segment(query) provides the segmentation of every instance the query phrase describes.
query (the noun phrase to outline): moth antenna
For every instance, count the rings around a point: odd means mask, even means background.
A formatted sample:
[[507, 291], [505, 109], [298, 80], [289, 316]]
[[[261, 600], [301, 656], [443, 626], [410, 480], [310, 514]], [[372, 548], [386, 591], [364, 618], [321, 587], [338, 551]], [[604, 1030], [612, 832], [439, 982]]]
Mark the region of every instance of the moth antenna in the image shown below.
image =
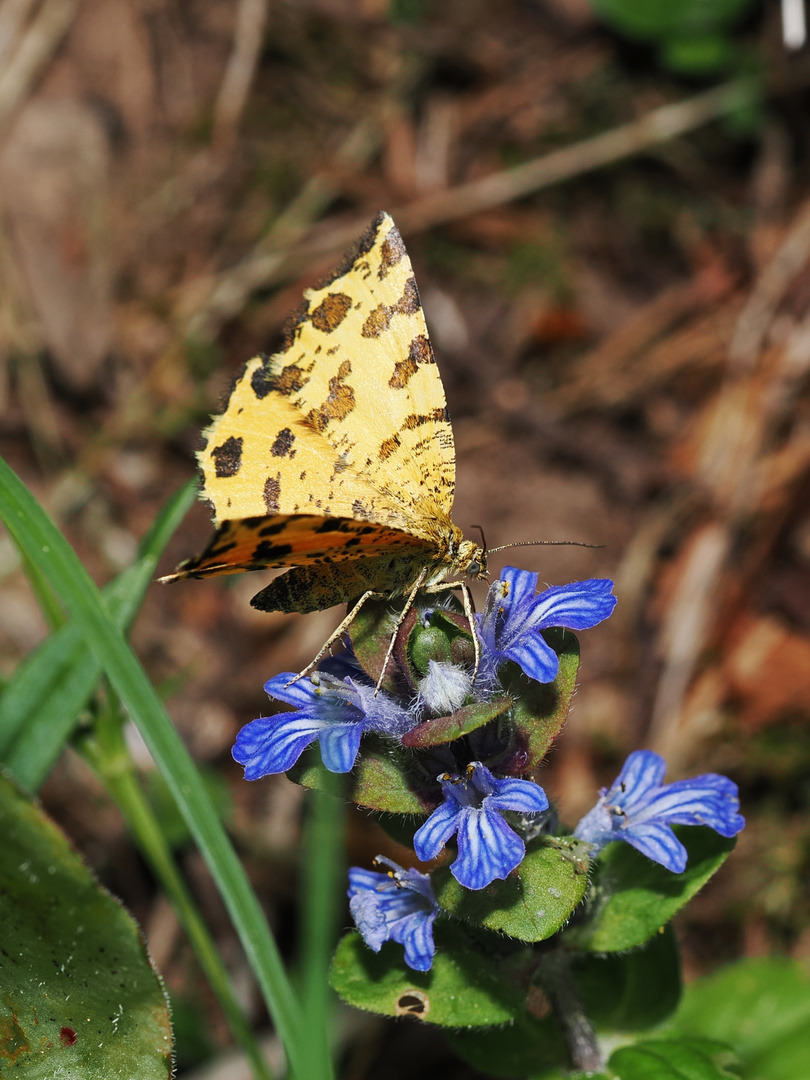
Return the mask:
[[483, 528], [481, 525], [473, 524], [469, 526], [472, 529], [476, 529], [480, 532], [482, 540], [482, 548], [485, 555], [488, 553], [488, 550]]
[[592, 544], [583, 542], [567, 540], [565, 541], [535, 540], [529, 541], [515, 542], [488, 549], [488, 554], [511, 548], [526, 546], [578, 546], [591, 549], [599, 549], [605, 546], [600, 544]]

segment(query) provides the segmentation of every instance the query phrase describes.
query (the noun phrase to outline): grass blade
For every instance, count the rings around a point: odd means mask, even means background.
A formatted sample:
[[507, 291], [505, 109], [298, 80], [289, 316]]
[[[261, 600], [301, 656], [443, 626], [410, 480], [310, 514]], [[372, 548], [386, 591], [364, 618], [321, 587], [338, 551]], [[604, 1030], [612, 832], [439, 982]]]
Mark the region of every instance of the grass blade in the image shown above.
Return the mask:
[[200, 780], [194, 764], [143, 669], [110, 616], [102, 597], [70, 545], [9, 466], [0, 459], [0, 513], [9, 529], [60, 598], [102, 667], [139, 730], [163, 775], [212, 874], [264, 994], [265, 1000], [288, 1056], [292, 1072], [303, 1079], [303, 1027], [299, 1008], [254, 892]]

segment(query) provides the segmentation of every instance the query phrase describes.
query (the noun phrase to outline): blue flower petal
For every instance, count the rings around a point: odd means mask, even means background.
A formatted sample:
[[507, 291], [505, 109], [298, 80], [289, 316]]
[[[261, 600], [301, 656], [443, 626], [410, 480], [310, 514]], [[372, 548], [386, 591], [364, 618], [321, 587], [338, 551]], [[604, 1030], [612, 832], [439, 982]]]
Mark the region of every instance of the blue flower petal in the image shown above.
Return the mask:
[[359, 892], [350, 896], [350, 913], [365, 943], [375, 952], [379, 952], [382, 946], [389, 938], [389, 928], [378, 897], [373, 893], [377, 885], [371, 884], [369, 891]]
[[612, 594], [613, 582], [608, 579], [589, 579], [563, 586], [550, 587], [537, 597], [530, 624], [539, 628], [562, 627], [573, 630], [582, 630], [592, 628], [610, 616], [618, 599]]
[[498, 811], [509, 810], [530, 814], [542, 812], [548, 809], [549, 801], [543, 789], [538, 785], [532, 782], [518, 779], [496, 779], [495, 784], [495, 791], [487, 800], [487, 808]]
[[296, 672], [283, 672], [268, 680], [264, 685], [265, 692], [272, 698], [300, 708], [310, 707], [317, 699], [317, 689], [309, 678], [299, 678]]
[[485, 685], [495, 682], [499, 665], [509, 658], [519, 664], [528, 676], [545, 683], [553, 681], [558, 671], [557, 657], [541, 637], [541, 630], [557, 627], [578, 630], [593, 627], [611, 615], [617, 599], [611, 593], [613, 583], [607, 579], [595, 579], [549, 588], [535, 595], [538, 575], [512, 567], [505, 567], [499, 579], [492, 584], [483, 612], [475, 618], [482, 647], [480, 678]]
[[413, 839], [414, 850], [419, 860], [426, 863], [438, 856], [448, 840], [455, 832], [458, 826], [458, 819], [462, 809], [456, 801], [451, 799], [446, 799], [430, 816], [427, 820], [416, 832]]
[[245, 767], [245, 780], [255, 780], [264, 776], [284, 772], [295, 764], [305, 748], [321, 734], [324, 728], [323, 722], [298, 712], [291, 712], [252, 721], [242, 728], [237, 737], [232, 752], [234, 759]]
[[503, 568], [498, 578], [507, 585], [502, 603], [503, 608], [508, 612], [523, 603], [533, 600], [537, 589], [539, 574], [522, 570], [514, 567], [507, 566]]
[[649, 858], [680, 874], [687, 864], [687, 852], [670, 828], [673, 824], [706, 825], [725, 837], [735, 836], [745, 826], [745, 819], [738, 813], [739, 801], [737, 786], [729, 778], [715, 774], [708, 774], [668, 784], [663, 784], [666, 768], [663, 758], [651, 751], [637, 751], [629, 755], [617, 779], [609, 789], [602, 789], [598, 802], [578, 823], [574, 835], [592, 845], [592, 855], [596, 853], [612, 840], [624, 840]]
[[330, 771], [337, 773], [345, 773], [351, 771], [358, 753], [363, 729], [362, 723], [346, 723], [324, 726], [319, 734], [321, 753], [323, 764]]
[[682, 873], [686, 866], [688, 855], [686, 849], [667, 825], [654, 822], [650, 822], [629, 828], [615, 838], [622, 838], [648, 858], [660, 864], [674, 873]]
[[626, 811], [642, 802], [650, 791], [662, 785], [666, 772], [666, 763], [662, 757], [653, 751], [639, 750], [631, 753], [627, 758], [618, 776], [611, 787], [610, 795], [624, 793], [621, 805]]
[[646, 820], [655, 816], [665, 816], [669, 824], [708, 825], [721, 835], [728, 837], [734, 836], [744, 827], [745, 819], [736, 812], [739, 804], [736, 785], [726, 777], [715, 774], [705, 774], [694, 778], [675, 782], [662, 788], [651, 796], [637, 815], [638, 820]]
[[433, 925], [437, 912], [433, 912], [426, 915], [421, 912], [417, 912], [402, 920], [392, 933], [392, 939], [404, 945], [404, 958], [407, 965], [416, 971], [427, 971], [431, 968], [435, 950], [433, 935]]
[[378, 952], [386, 941], [392, 940], [404, 946], [406, 964], [415, 970], [426, 971], [430, 969], [434, 953], [433, 924], [438, 913], [438, 908], [428, 876], [414, 869], [406, 870], [391, 860], [381, 856], [374, 861], [390, 867], [389, 873], [370, 872], [353, 866], [349, 873], [350, 910], [361, 936], [369, 947]]
[[536, 681], [543, 683], [553, 682], [557, 675], [559, 668], [559, 661], [556, 654], [538, 632], [520, 638], [514, 643], [502, 650], [501, 655], [505, 658], [515, 661], [528, 676]]
[[522, 860], [525, 854], [525, 844], [497, 812], [489, 812], [487, 808], [481, 809], [466, 808], [460, 816], [457, 839], [459, 855], [450, 868], [452, 874], [461, 885], [472, 890], [482, 889], [496, 879], [504, 879]]

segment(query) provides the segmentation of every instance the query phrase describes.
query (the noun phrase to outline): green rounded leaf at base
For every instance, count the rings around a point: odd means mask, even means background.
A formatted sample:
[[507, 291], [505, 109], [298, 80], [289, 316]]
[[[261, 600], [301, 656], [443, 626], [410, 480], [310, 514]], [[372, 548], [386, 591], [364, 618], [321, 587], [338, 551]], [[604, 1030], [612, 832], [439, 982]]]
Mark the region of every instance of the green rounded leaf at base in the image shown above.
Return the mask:
[[742, 1060], [744, 1077], [766, 1077], [770, 1080], [806, 1080], [810, 1058], [810, 976], [802, 964], [784, 957], [771, 957], [742, 960], [692, 983], [685, 991], [681, 1005], [666, 1030], [666, 1035], [699, 1036], [720, 1040], [731, 1045]]
[[329, 974], [329, 983], [345, 1002], [357, 1008], [392, 1017], [409, 1016], [444, 1027], [466, 1028], [507, 1023], [521, 1011], [525, 991], [521, 985], [520, 970], [525, 962], [523, 951], [505, 960], [501, 954], [493, 958], [477, 938], [474, 942], [463, 928], [438, 921], [434, 928], [436, 950], [431, 971], [417, 972], [405, 966], [402, 946], [388, 941], [377, 954], [367, 947], [358, 933], [351, 932], [343, 937], [336, 951]]
[[645, 1040], [632, 1046], [622, 1047], [611, 1055], [608, 1065], [621, 1080], [729, 1080], [740, 1077], [736, 1068], [731, 1071], [725, 1066], [737, 1065], [736, 1058], [730, 1048], [721, 1043], [700, 1039]]
[[0, 827], [4, 839], [0, 849], [0, 924], [3, 933], [0, 960], [0, 1075], [25, 1080], [51, 1080], [55, 1077], [107, 1078], [117, 1076], [136, 1076], [141, 1080], [166, 1080], [171, 1074], [171, 1032], [167, 1000], [136, 924], [118, 902], [98, 884], [57, 827], [7, 779], [0, 776]]
[[[460, 1032], [447, 1032], [444, 1037], [456, 1053], [465, 1061], [484, 1074], [500, 1078], [544, 1077], [550, 1070], [560, 1069], [560, 1075], [568, 1075], [566, 1067], [570, 1061], [567, 1047], [559, 1028], [552, 1016], [537, 1018], [522, 1011], [511, 1025]], [[538, 1002], [545, 1011], [551, 1008], [540, 998]]]
[[587, 859], [583, 862], [577, 850], [587, 847], [572, 838], [556, 838], [553, 845], [543, 838], [532, 842], [520, 866], [504, 880], [494, 881], [484, 889], [473, 891], [463, 888], [444, 867], [433, 875], [434, 890], [440, 906], [458, 918], [527, 942], [542, 941], [556, 933], [567, 921], [583, 897], [588, 882]]
[[720, 867], [735, 846], [736, 840], [723, 838], [708, 827], [675, 826], [675, 832], [688, 851], [688, 865], [683, 873], [675, 874], [642, 855], [626, 843], [612, 842], [594, 865], [595, 873], [587, 907], [579, 924], [568, 929], [567, 942], [573, 947], [599, 952], [609, 952], [627, 949], [643, 944], [655, 934], [698, 892]]
[[[673, 936], [667, 932], [642, 949], [620, 956], [599, 956], [587, 954], [571, 957], [571, 972], [584, 1007], [596, 1029], [611, 1033], [643, 1029], [661, 1023], [677, 1005], [680, 988], [678, 955]], [[459, 1055], [479, 1070], [500, 1077], [527, 1077], [550, 1080], [549, 1070], [562, 1070], [552, 1075], [568, 1077], [568, 1050], [556, 1021], [550, 1013], [551, 1007], [540, 986], [543, 975], [542, 954], [534, 981], [538, 984], [526, 997], [533, 1016], [524, 1010], [511, 1026], [446, 1035], [448, 1040]]]
[[682, 991], [680, 955], [672, 928], [668, 926], [642, 947], [629, 952], [600, 954], [584, 953], [572, 958], [572, 971], [585, 1009], [597, 1030], [606, 1032], [647, 1030], [667, 1020], [678, 1006]]

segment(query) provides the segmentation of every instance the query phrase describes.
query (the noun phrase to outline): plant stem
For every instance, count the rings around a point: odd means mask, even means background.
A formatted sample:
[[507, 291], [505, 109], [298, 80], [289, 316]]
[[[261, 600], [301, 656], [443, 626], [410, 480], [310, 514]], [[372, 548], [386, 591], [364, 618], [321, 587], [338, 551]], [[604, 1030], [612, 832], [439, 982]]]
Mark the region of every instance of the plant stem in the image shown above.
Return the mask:
[[585, 1072], [598, 1072], [604, 1069], [605, 1063], [592, 1024], [583, 1006], [571, 969], [569, 954], [558, 947], [543, 954], [539, 967], [539, 979], [549, 999], [553, 1011], [567, 1045], [573, 1067]]

